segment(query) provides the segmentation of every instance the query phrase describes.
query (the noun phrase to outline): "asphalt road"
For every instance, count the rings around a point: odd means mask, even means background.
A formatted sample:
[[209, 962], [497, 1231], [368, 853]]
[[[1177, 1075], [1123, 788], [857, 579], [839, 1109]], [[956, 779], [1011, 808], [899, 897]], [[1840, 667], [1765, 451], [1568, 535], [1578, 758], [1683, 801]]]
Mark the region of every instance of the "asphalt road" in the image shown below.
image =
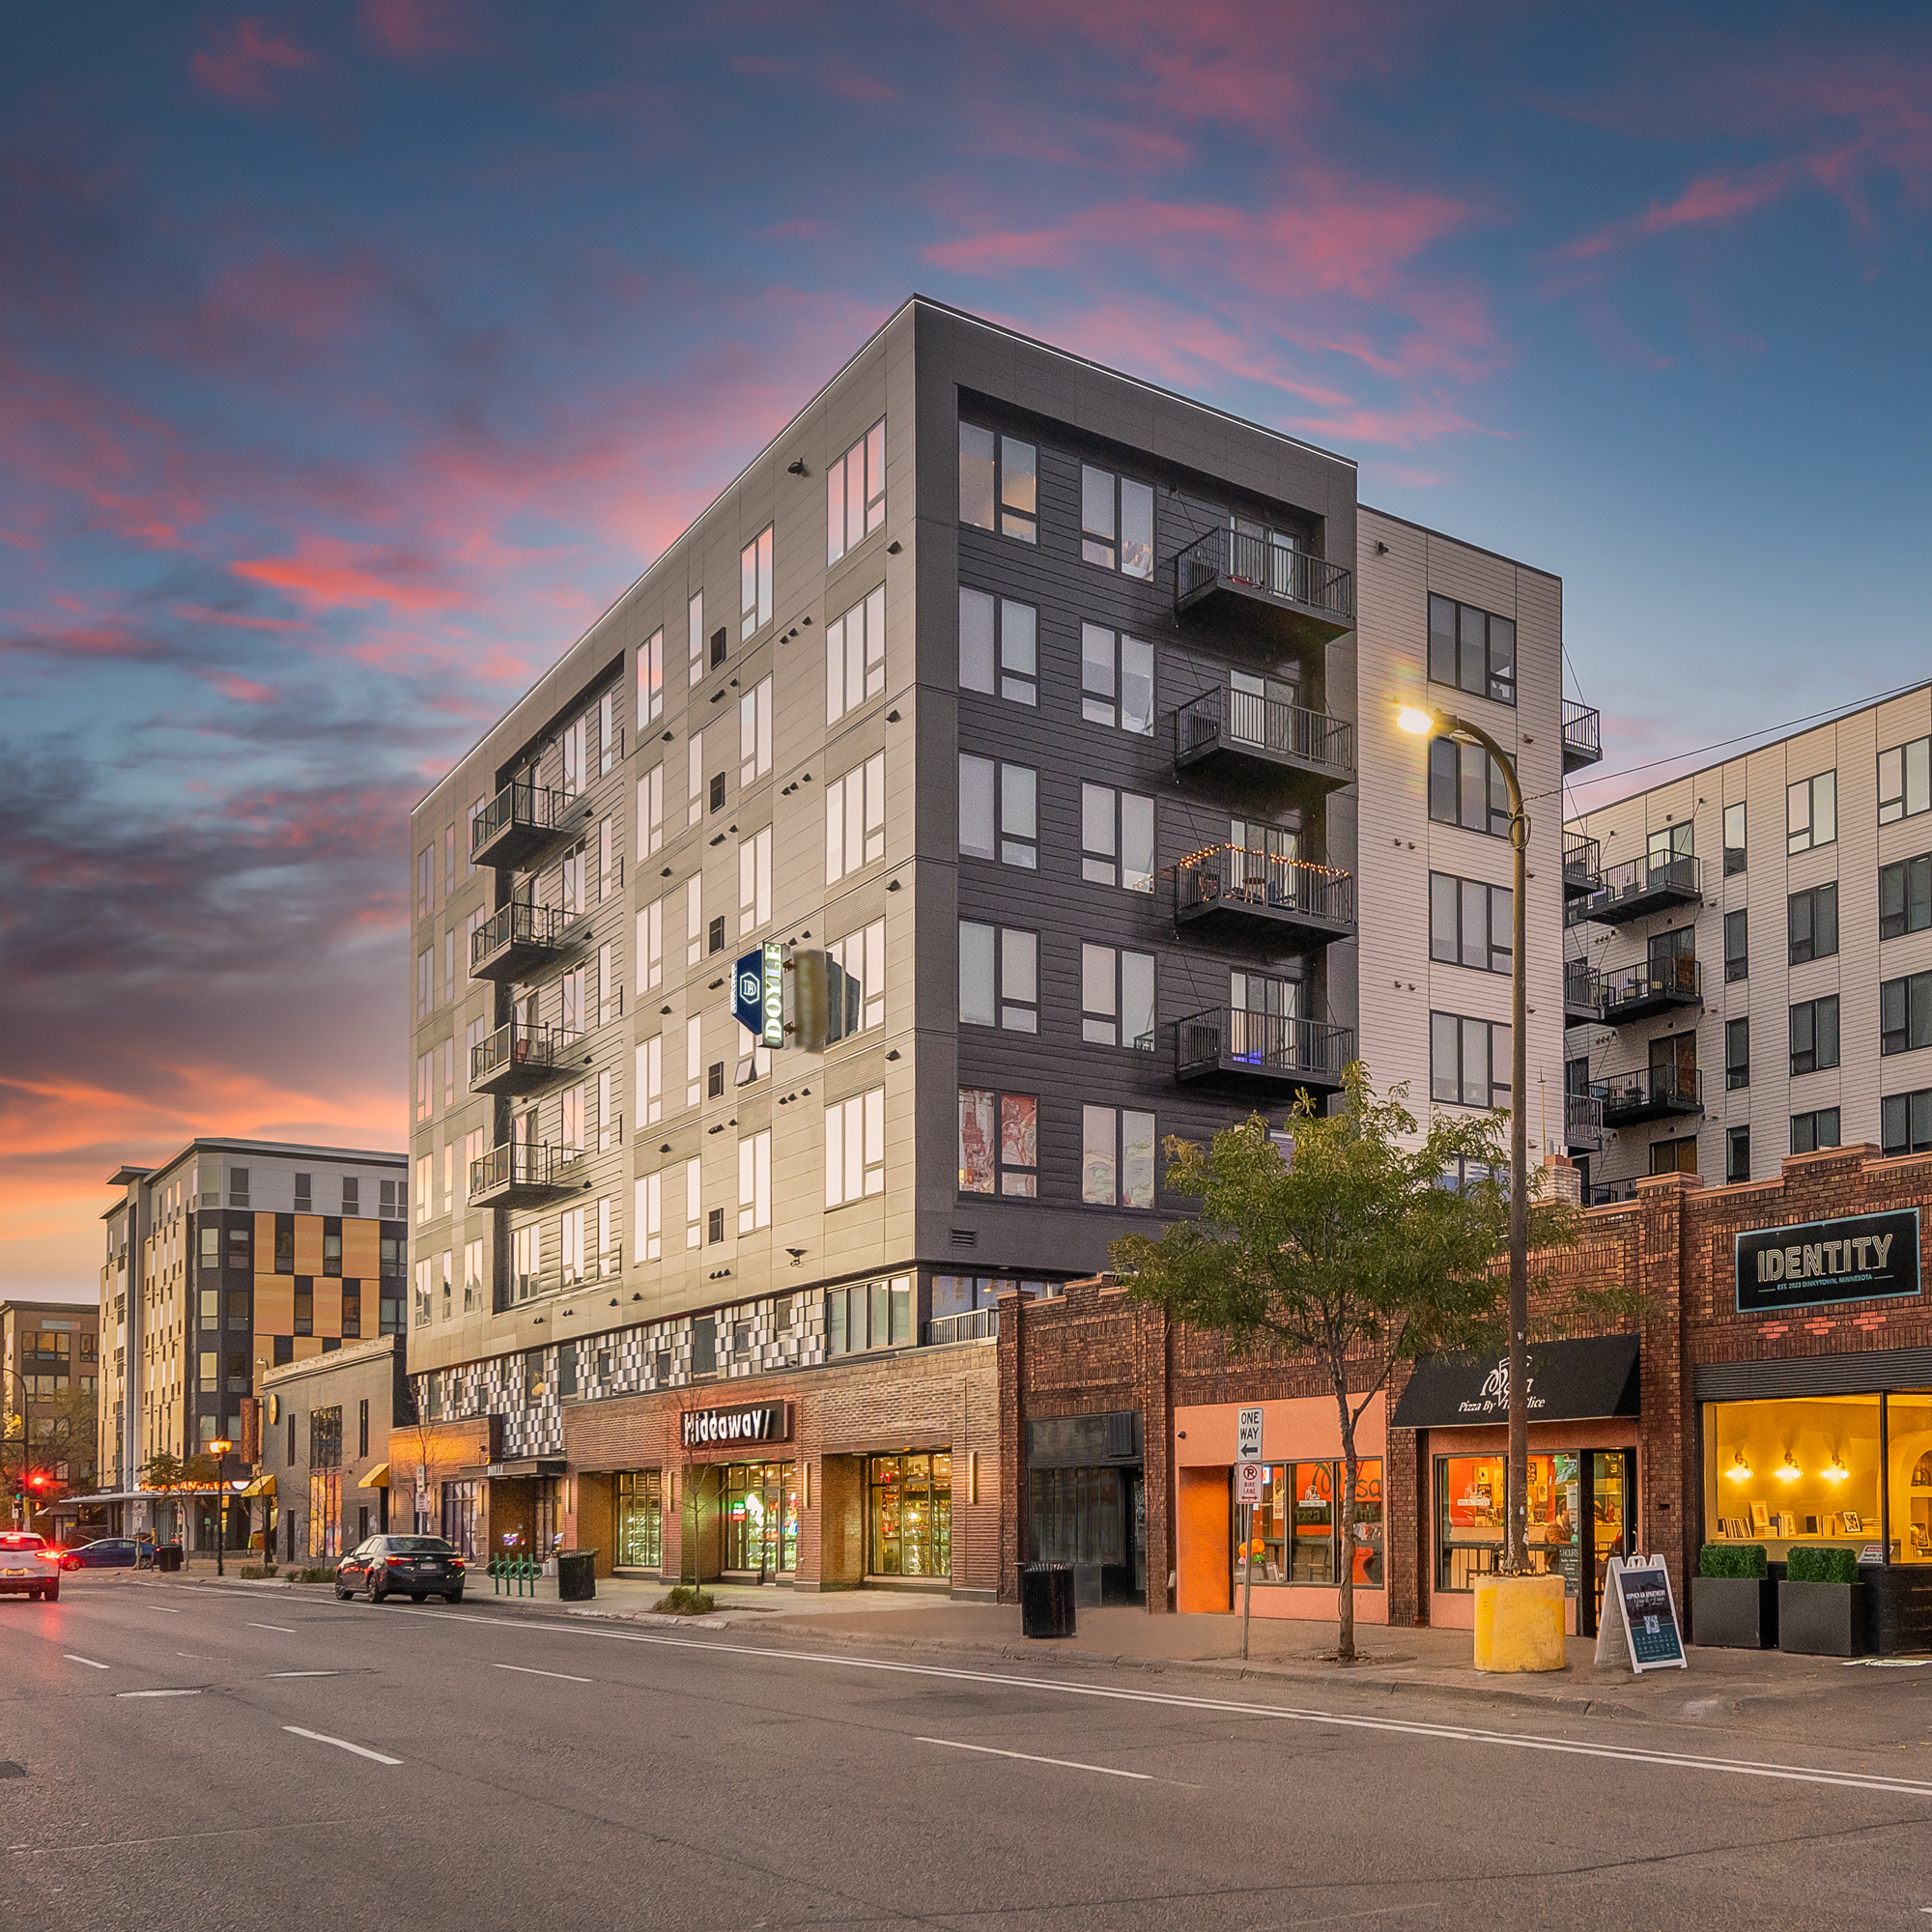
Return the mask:
[[721, 1633], [575, 1623], [491, 1607], [353, 1604], [146, 1578], [70, 1577], [57, 1606], [0, 1599], [1, 1927], [14, 1928], [406, 1926], [459, 1932], [589, 1927], [926, 1926], [1009, 1928], [1489, 1927], [1925, 1925], [1932, 1917], [1932, 1684], [1901, 1672], [1896, 1696], [1927, 1713], [1866, 1748], [1732, 1738], [1668, 1725], [1515, 1714], [1465, 1703], [1299, 1697], [1167, 1672], [1042, 1669], [842, 1646], [834, 1654]]

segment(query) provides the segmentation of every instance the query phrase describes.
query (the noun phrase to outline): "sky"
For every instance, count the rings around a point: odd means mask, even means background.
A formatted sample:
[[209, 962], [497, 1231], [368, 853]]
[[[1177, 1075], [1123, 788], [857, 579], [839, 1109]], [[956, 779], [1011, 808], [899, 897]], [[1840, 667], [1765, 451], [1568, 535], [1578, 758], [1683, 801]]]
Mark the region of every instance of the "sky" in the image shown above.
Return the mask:
[[1397, 0], [980, 0], [979, 5], [512, 5], [509, 0], [348, 0], [245, 8], [98, 1], [7, 12], [0, 55], [0, 1294], [93, 1295], [107, 1174], [210, 1132], [394, 1149], [405, 1147], [407, 809], [914, 290], [1355, 457], [1363, 499], [1562, 574], [1572, 693], [1605, 712], [1599, 801], [1624, 773], [1918, 680], [1932, 669], [1923, 579], [1932, 419], [1932, 17], [1923, 7], [1448, 5]]

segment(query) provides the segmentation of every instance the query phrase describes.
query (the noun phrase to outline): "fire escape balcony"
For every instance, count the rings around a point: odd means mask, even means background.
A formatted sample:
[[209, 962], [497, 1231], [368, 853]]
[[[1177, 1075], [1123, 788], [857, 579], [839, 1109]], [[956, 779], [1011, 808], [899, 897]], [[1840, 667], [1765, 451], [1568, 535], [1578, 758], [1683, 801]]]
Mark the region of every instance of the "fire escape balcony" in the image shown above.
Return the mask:
[[503, 787], [480, 811], [470, 826], [470, 863], [527, 870], [527, 863], [572, 827], [579, 813], [588, 816], [588, 803], [566, 792], [538, 785], [527, 780], [519, 780]]
[[1703, 1006], [1698, 960], [1690, 955], [1652, 960], [1602, 977], [1605, 1024], [1618, 1026]]
[[1563, 769], [1566, 774], [1600, 761], [1603, 757], [1601, 735], [1601, 713], [1596, 709], [1564, 698], [1561, 705], [1561, 724]]
[[1566, 1150], [1572, 1153], [1591, 1153], [1601, 1151], [1605, 1140], [1604, 1102], [1599, 1096], [1585, 1094], [1565, 1094]]
[[1564, 834], [1562, 868], [1565, 903], [1589, 896], [1602, 886], [1601, 842], [1582, 834], [1566, 830]]
[[1566, 1027], [1605, 1024], [1604, 976], [1596, 969], [1580, 959], [1564, 962], [1564, 1000]]
[[1617, 1077], [1593, 1087], [1593, 1095], [1601, 1100], [1604, 1126], [1615, 1128], [1669, 1118], [1702, 1115], [1703, 1111], [1700, 1071], [1663, 1068]]
[[1566, 923], [1577, 923], [1587, 921], [1613, 925], [1631, 923], [1662, 912], [1700, 904], [1702, 895], [1699, 860], [1682, 854], [1665, 857], [1643, 857], [1604, 870], [1597, 890], [1566, 908]]
[[469, 1166], [469, 1197], [472, 1204], [516, 1208], [539, 1206], [561, 1195], [577, 1191], [582, 1184], [575, 1173], [582, 1159], [582, 1151], [543, 1144], [513, 1142], [498, 1145]]
[[1249, 784], [1282, 785], [1310, 803], [1355, 780], [1351, 724], [1310, 709], [1223, 686], [1190, 700], [1175, 713], [1177, 773], [1197, 768], [1211, 775]]
[[529, 1026], [514, 1020], [494, 1033], [472, 1049], [469, 1084], [471, 1093], [497, 1094], [525, 1094], [540, 1090], [576, 1062], [576, 1050], [582, 1045], [582, 1036], [574, 1030], [548, 1026]]
[[572, 941], [581, 921], [557, 908], [512, 900], [478, 927], [472, 937], [471, 978], [504, 982], [526, 980], [538, 968], [560, 953]]
[[1311, 952], [1355, 933], [1354, 881], [1350, 873], [1305, 861], [1288, 859], [1228, 842], [1205, 848], [1180, 862], [1177, 868], [1177, 922], [1217, 931], [1265, 937], [1273, 944]]
[[1211, 1085], [1218, 1092], [1276, 1097], [1292, 1096], [1298, 1089], [1324, 1095], [1341, 1090], [1343, 1070], [1356, 1052], [1351, 1029], [1284, 1015], [1222, 1008], [1204, 1010], [1177, 1024], [1177, 1080]]
[[1298, 647], [1321, 646], [1354, 627], [1352, 573], [1347, 569], [1269, 536], [1217, 527], [1180, 552], [1176, 560], [1176, 616], [1203, 613], [1236, 623], [1259, 624], [1270, 637]]

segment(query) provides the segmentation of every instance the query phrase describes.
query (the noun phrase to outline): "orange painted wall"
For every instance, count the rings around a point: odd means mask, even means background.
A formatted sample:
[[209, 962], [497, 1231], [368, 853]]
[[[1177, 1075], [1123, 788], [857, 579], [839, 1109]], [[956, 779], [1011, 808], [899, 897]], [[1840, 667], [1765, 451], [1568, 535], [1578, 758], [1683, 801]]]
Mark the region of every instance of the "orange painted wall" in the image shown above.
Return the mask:
[[346, 1278], [374, 1280], [380, 1273], [380, 1224], [375, 1218], [344, 1217], [342, 1223], [342, 1271]]
[[313, 1282], [313, 1334], [319, 1337], [339, 1338], [341, 1334], [341, 1282], [334, 1278], [318, 1277]]
[[1177, 1608], [1181, 1612], [1227, 1612], [1231, 1607], [1231, 1576], [1232, 1558], [1228, 1468], [1182, 1467], [1178, 1469], [1177, 1555]]
[[323, 1218], [315, 1215], [295, 1215], [295, 1274], [321, 1276], [323, 1269]]
[[294, 1276], [278, 1274], [257, 1274], [255, 1278], [255, 1330], [257, 1335], [291, 1336], [294, 1332]]

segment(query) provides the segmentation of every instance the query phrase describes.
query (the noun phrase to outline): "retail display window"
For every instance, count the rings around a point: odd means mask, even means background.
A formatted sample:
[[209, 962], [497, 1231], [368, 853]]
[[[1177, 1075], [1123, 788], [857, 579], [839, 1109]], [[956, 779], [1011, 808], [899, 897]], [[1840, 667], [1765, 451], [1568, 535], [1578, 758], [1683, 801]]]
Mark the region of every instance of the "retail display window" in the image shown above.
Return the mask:
[[950, 1452], [871, 1457], [868, 1461], [868, 1573], [877, 1577], [945, 1579], [952, 1575], [952, 1458]]
[[[1250, 1533], [1255, 1583], [1334, 1585], [1339, 1580], [1342, 1546], [1340, 1499], [1344, 1489], [1345, 1465], [1339, 1459], [1267, 1464], [1263, 1501], [1254, 1507]], [[1354, 1582], [1361, 1587], [1379, 1589], [1384, 1583], [1383, 1517], [1383, 1473], [1381, 1461], [1365, 1459], [1358, 1463], [1354, 1549]], [[1250, 1546], [1241, 1542], [1238, 1503], [1232, 1540], [1235, 1582], [1245, 1580]]]
[[727, 1464], [724, 1469], [724, 1571], [769, 1576], [796, 1572], [800, 1502], [796, 1463]]
[[[1608, 1557], [1626, 1552], [1626, 1529], [1634, 1520], [1634, 1451], [1627, 1449], [1532, 1453], [1528, 1460], [1525, 1552], [1533, 1574], [1561, 1574], [1567, 1597], [1579, 1598], [1586, 1552], [1592, 1568], [1592, 1610], [1599, 1604]], [[1472, 1591], [1477, 1578], [1497, 1573], [1506, 1548], [1506, 1454], [1496, 1451], [1465, 1456], [1438, 1456], [1435, 1462], [1437, 1535], [1435, 1590], [1460, 1593]]]
[[617, 1567], [658, 1570], [663, 1564], [663, 1479], [661, 1470], [619, 1471], [615, 1478], [615, 1560]]

